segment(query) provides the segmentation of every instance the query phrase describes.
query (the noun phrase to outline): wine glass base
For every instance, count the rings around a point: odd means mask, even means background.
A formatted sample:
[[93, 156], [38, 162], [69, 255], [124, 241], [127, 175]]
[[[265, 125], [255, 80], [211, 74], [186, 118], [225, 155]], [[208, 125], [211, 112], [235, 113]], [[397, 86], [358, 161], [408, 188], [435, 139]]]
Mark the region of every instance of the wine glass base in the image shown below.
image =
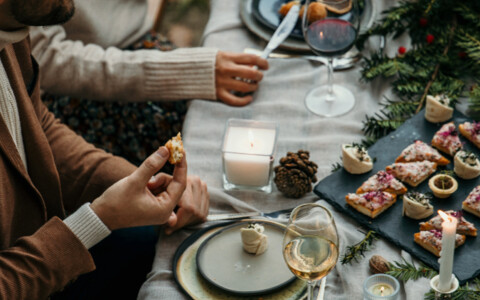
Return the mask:
[[342, 86], [337, 85], [333, 85], [334, 100], [327, 99], [328, 91], [328, 86], [322, 86], [312, 89], [307, 95], [305, 99], [305, 104], [308, 110], [317, 115], [325, 117], [333, 117], [340, 116], [347, 113], [352, 110], [355, 104], [355, 98], [352, 92], [346, 88]]

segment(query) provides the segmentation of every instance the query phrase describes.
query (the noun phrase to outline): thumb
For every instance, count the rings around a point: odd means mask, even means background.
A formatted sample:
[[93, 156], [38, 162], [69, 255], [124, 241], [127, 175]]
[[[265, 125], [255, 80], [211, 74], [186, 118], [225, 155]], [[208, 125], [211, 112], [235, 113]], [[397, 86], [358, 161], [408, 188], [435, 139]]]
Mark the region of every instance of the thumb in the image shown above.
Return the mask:
[[149, 156], [134, 172], [131, 176], [137, 181], [141, 183], [142, 185], [146, 185], [149, 181], [165, 164], [169, 156], [169, 152], [167, 148], [162, 146], [154, 153]]

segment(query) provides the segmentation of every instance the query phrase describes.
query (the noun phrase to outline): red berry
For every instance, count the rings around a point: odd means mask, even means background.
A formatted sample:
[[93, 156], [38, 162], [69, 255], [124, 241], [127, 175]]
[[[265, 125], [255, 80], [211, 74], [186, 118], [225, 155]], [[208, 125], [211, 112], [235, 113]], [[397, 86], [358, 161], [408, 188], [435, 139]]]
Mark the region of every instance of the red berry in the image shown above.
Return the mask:
[[462, 52], [464, 51], [458, 53], [459, 58], [463, 59], [467, 56], [466, 52]]
[[398, 53], [401, 55], [405, 54], [406, 52], [406, 48], [402, 46], [401, 45], [398, 49]]
[[420, 18], [419, 21], [420, 26], [422, 27], [426, 27], [428, 23], [428, 20], [425, 18]]
[[426, 40], [428, 44], [429, 44], [433, 43], [435, 38], [433, 34], [429, 34], [426, 36]]

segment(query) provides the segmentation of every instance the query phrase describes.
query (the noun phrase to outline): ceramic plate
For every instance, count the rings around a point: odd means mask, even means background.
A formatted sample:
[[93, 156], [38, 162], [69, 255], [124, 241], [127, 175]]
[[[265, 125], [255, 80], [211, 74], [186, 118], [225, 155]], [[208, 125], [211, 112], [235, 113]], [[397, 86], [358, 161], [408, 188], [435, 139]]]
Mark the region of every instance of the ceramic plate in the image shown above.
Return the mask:
[[[175, 280], [184, 293], [193, 299], [198, 300], [208, 299], [215, 300], [246, 300], [244, 296], [232, 294], [214, 286], [202, 277], [197, 270], [196, 257], [199, 246], [207, 239], [214, 234], [226, 227], [232, 224], [237, 224], [232, 222], [217, 224], [200, 230], [190, 235], [179, 247], [174, 254], [173, 263], [173, 273]], [[306, 295], [306, 282], [296, 278], [296, 280], [282, 288], [271, 293], [260, 296], [264, 300], [295, 300], [304, 299]]]
[[[289, 2], [291, 0], [253, 0], [252, 5], [252, 13], [255, 19], [265, 26], [273, 30], [277, 28], [280, 23], [282, 19], [278, 12], [281, 6], [285, 3]], [[362, 21], [360, 27], [360, 31], [362, 32], [367, 29], [370, 28], [373, 22], [374, 11], [373, 2], [370, 0], [364, 0], [362, 10]], [[295, 27], [289, 36], [303, 41], [303, 34], [301, 28], [301, 19], [299, 18]]]
[[248, 254], [243, 248], [240, 229], [245, 228], [253, 221], [244, 221], [226, 227], [210, 236], [200, 247], [197, 254], [197, 267], [203, 277], [213, 285], [228, 292], [248, 296], [264, 294], [277, 290], [294, 281], [296, 277], [293, 274], [288, 268], [284, 260], [282, 252], [282, 246], [284, 227], [278, 223], [262, 222], [254, 222], [263, 225], [265, 229], [264, 233], [268, 238], [268, 247], [266, 251], [259, 255]]

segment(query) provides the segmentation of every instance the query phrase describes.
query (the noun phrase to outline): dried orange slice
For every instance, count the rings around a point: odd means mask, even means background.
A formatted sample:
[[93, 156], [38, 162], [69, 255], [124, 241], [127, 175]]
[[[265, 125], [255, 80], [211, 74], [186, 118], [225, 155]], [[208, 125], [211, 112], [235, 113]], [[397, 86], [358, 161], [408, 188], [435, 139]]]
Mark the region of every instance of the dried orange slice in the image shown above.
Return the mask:
[[338, 14], [344, 14], [350, 11], [352, 7], [352, 2], [351, 0], [345, 1], [338, 0], [336, 4], [332, 1], [330, 1], [327, 3], [323, 2], [323, 3], [327, 9], [328, 10], [333, 13]]

